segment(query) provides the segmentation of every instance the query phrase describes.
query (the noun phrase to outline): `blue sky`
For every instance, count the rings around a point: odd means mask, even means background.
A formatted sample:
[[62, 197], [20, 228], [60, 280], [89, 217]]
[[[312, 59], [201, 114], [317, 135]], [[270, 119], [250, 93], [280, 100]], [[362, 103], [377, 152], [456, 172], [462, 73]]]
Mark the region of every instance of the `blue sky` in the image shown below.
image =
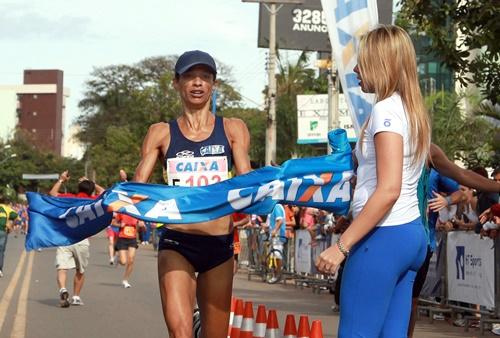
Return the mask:
[[22, 84], [23, 69], [60, 69], [64, 71], [65, 86], [70, 88], [71, 96], [67, 102], [66, 127], [79, 115], [77, 104], [83, 96], [84, 84], [93, 68], [115, 64], [130, 64], [151, 56], [179, 54], [186, 50], [199, 49], [209, 52], [220, 61], [231, 67], [236, 86], [243, 94], [246, 106], [256, 106], [263, 101], [261, 92], [267, 82], [265, 67], [266, 50], [257, 48], [258, 14], [258, 5], [253, 3], [243, 3], [239, 0], [145, 0], [141, 1], [121, 0], [77, 0], [73, 1], [51, 0], [0, 0], [0, 84]]

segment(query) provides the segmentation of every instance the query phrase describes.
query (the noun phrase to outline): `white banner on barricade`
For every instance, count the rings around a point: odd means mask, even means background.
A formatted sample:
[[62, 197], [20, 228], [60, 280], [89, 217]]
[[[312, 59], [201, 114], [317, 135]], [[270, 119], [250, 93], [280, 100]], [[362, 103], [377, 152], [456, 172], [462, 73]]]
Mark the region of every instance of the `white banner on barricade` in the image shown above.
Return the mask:
[[490, 239], [481, 239], [479, 235], [473, 233], [457, 231], [448, 233], [447, 244], [447, 262], [448, 296], [450, 300], [466, 302], [472, 304], [478, 304], [489, 307], [495, 307], [494, 286], [494, 242]]
[[297, 230], [295, 234], [295, 269], [297, 273], [311, 273], [312, 268], [311, 241], [311, 237], [309, 231], [305, 230]]

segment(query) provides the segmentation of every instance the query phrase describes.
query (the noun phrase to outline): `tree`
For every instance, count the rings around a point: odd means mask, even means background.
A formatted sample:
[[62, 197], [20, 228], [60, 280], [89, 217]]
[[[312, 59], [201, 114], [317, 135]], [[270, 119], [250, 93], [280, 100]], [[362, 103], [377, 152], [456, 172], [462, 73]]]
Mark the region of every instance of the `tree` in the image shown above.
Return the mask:
[[254, 108], [229, 108], [221, 112], [221, 115], [227, 117], [236, 117], [242, 119], [246, 124], [250, 133], [251, 140], [250, 153], [249, 155], [251, 160], [259, 167], [265, 165], [265, 138], [266, 122], [267, 120], [265, 112], [259, 110]]
[[432, 133], [433, 142], [440, 146], [449, 158], [461, 160], [469, 167], [483, 166], [486, 167], [498, 164], [498, 145], [495, 145], [495, 141], [498, 131], [492, 124], [483, 118], [482, 114], [468, 116], [464, 116], [460, 108], [460, 97], [454, 93], [440, 92], [434, 95], [426, 97], [426, 104], [431, 116], [433, 128]]
[[[97, 174], [98, 181], [108, 184], [115, 182], [119, 168], [125, 168], [129, 174], [133, 173], [140, 158], [139, 148], [148, 128], [151, 124], [176, 118], [182, 111], [181, 102], [172, 84], [176, 55], [145, 59], [133, 65], [113, 65], [95, 69], [86, 83], [87, 89], [84, 99], [80, 101], [79, 106], [83, 112], [77, 120], [82, 130], [76, 137], [88, 147], [83, 158]], [[242, 109], [241, 104], [241, 96], [234, 87], [230, 68], [218, 62], [217, 110], [219, 114], [243, 118], [247, 123], [251, 122], [253, 126], [250, 131], [253, 136], [260, 135], [258, 114], [255, 109]], [[159, 169], [153, 175], [152, 182], [161, 182], [162, 173]], [[260, 156], [260, 152], [254, 150], [252, 145], [252, 155]], [[254, 142], [259, 142], [258, 136], [253, 138]]]
[[[431, 44], [428, 48], [429, 52], [435, 53], [448, 67], [454, 71], [457, 78], [464, 86], [469, 83], [473, 83], [480, 87], [482, 94], [494, 104], [500, 102], [500, 45], [497, 40], [500, 35], [500, 23], [497, 16], [500, 11], [500, 5], [498, 1], [469, 0], [465, 1], [447, 0], [428, 1], [416, 0], [400, 0], [401, 9], [398, 23], [417, 34], [425, 33], [431, 40]], [[460, 35], [457, 41], [458, 31]]]
[[[83, 174], [83, 166], [81, 162], [75, 159], [61, 157], [49, 151], [39, 150], [35, 145], [34, 140], [30, 134], [18, 128], [15, 133], [13, 138], [7, 141], [6, 144], [0, 144], [0, 148], [3, 149], [8, 142], [10, 146], [9, 152], [17, 154], [16, 158], [9, 159], [2, 163], [0, 167], [0, 189], [4, 191], [6, 188], [18, 191], [26, 188], [30, 191], [36, 191], [47, 192], [54, 183], [54, 181], [30, 181], [22, 179], [22, 175], [27, 173], [34, 174], [58, 174], [65, 170], [69, 170], [72, 176], [79, 177]], [[69, 182], [66, 188], [72, 191], [76, 191], [77, 182], [77, 178]], [[2, 155], [8, 155], [5, 151]]]
[[[277, 128], [277, 162], [280, 163], [294, 156], [309, 156], [317, 154], [318, 149], [310, 145], [297, 145], [297, 104], [296, 97], [300, 94], [306, 94], [327, 93], [327, 84], [326, 75], [316, 78], [316, 70], [311, 68], [307, 68], [309, 56], [308, 52], [302, 52], [297, 60], [293, 65], [289, 60], [279, 55], [278, 62], [277, 87], [277, 106], [276, 110]], [[318, 150], [324, 152], [326, 148]]]

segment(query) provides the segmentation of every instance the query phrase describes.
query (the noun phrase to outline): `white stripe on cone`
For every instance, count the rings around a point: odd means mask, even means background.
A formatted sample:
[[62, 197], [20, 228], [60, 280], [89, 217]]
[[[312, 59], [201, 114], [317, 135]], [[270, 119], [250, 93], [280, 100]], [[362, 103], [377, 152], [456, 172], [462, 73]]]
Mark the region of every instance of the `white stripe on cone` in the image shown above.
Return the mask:
[[230, 335], [232, 327], [233, 320], [234, 316], [234, 312], [230, 312], [230, 314], [229, 325], [227, 338], [230, 338]]
[[234, 328], [241, 329], [242, 322], [243, 320], [243, 316], [241, 315], [235, 315], [233, 319], [233, 322], [232, 327]]
[[265, 338], [278, 338], [282, 337], [280, 335], [279, 328], [277, 329], [267, 329], [266, 331]]
[[252, 332], [253, 330], [253, 318], [243, 318], [243, 320], [241, 326], [241, 331], [239, 332], [243, 331], [248, 332]]
[[254, 338], [264, 338], [266, 333], [266, 323], [256, 323], [254, 327]]

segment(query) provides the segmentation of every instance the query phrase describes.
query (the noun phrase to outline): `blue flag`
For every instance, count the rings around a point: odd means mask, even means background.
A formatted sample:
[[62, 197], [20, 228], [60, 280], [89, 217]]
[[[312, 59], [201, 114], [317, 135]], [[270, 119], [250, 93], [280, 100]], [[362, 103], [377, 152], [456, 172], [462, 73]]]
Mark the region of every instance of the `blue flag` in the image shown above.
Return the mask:
[[58, 198], [28, 192], [30, 223], [26, 244], [27, 250], [43, 247], [59, 246], [75, 243], [97, 233], [110, 224], [113, 212], [126, 214], [141, 220], [169, 224], [180, 223], [184, 224], [204, 222], [237, 212], [252, 214], [269, 214], [277, 203], [313, 207], [334, 212], [338, 214], [347, 214], [351, 198], [350, 180], [353, 175], [351, 149], [344, 129], [329, 132], [328, 136], [333, 153], [325, 156], [288, 160], [280, 167], [265, 167], [219, 183], [202, 187], [181, 187], [130, 182], [120, 183], [107, 190], [97, 200]]

